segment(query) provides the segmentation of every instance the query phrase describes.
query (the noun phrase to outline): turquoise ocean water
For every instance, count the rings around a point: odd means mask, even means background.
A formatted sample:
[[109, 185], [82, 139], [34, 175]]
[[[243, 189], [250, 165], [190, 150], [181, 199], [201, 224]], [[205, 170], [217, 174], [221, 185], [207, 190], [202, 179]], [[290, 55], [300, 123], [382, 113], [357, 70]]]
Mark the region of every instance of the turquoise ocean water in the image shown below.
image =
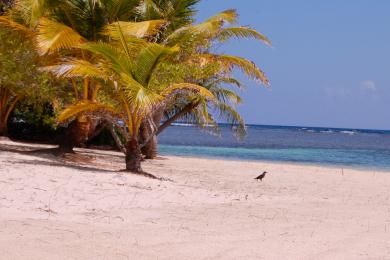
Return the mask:
[[225, 125], [221, 125], [221, 136], [213, 136], [193, 126], [179, 124], [168, 129], [159, 136], [159, 150], [161, 154], [170, 155], [205, 157], [212, 157], [226, 159], [307, 163], [345, 167], [364, 168], [383, 170], [390, 170], [390, 131], [376, 130], [348, 129], [305, 127], [272, 126], [248, 125], [248, 136], [242, 141], [238, 141], [232, 134], [229, 127]]

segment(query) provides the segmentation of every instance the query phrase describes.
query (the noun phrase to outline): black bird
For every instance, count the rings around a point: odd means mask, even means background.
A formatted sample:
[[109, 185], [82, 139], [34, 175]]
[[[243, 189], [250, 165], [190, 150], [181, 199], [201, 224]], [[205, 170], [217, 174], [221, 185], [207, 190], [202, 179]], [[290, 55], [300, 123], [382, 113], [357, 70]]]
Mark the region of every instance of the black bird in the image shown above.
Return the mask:
[[262, 174], [255, 178], [257, 180], [263, 181], [262, 180], [265, 176], [267, 172], [265, 170]]

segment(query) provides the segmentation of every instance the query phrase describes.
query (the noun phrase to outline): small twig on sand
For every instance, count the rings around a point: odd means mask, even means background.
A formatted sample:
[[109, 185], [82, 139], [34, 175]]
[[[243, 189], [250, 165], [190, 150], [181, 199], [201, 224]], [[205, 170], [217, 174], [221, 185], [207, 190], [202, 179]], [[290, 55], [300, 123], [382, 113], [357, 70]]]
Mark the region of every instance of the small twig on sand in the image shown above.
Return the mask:
[[57, 214], [57, 213], [49, 208], [47, 209], [42, 208], [38, 208], [38, 210], [39, 210], [49, 213], [49, 217], [51, 214]]
[[172, 180], [166, 178], [160, 177], [158, 177], [152, 174], [145, 172], [130, 172], [126, 170], [121, 170], [121, 172], [132, 173], [130, 174], [138, 175], [149, 178], [158, 180], [163, 181], [168, 181], [172, 182]]

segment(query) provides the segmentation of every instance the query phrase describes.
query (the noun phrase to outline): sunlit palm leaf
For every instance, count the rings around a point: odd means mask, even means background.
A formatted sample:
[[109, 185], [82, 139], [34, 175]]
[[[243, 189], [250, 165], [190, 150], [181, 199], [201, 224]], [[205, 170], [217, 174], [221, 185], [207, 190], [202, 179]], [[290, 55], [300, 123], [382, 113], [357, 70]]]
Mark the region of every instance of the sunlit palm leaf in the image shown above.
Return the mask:
[[41, 18], [39, 21], [37, 37], [38, 49], [41, 54], [51, 53], [63, 49], [69, 49], [77, 47], [82, 43], [87, 41], [78, 33], [71, 28], [61, 23], [44, 18]]
[[209, 18], [205, 21], [205, 23], [209, 22], [222, 21], [232, 24], [237, 22], [238, 15], [236, 10], [232, 9], [230, 9], [219, 13]]
[[89, 62], [84, 60], [73, 59], [62, 63], [58, 65], [48, 66], [41, 69], [52, 73], [58, 77], [69, 78], [79, 77], [84, 78], [90, 78], [101, 79], [105, 81], [109, 80], [110, 76], [105, 69], [97, 66]]
[[131, 75], [133, 68], [132, 61], [127, 58], [124, 52], [120, 49], [114, 46], [107, 43], [101, 42], [96, 43], [89, 43], [81, 45], [80, 48], [87, 50], [93, 53], [98, 55], [102, 58], [109, 62], [111, 68], [117, 73], [121, 73], [125, 72]]
[[136, 62], [137, 66], [135, 67], [134, 74], [135, 79], [146, 86], [149, 85], [149, 82], [153, 75], [159, 63], [163, 61], [167, 56], [172, 54], [178, 51], [178, 48], [173, 48], [175, 47], [170, 48], [159, 44], [149, 44], [140, 51], [137, 57]]
[[111, 113], [112, 114], [117, 116], [118, 112], [114, 107], [104, 104], [95, 103], [87, 101], [81, 101], [67, 108], [59, 115], [58, 119], [59, 123], [67, 121], [73, 118], [82, 113], [89, 112], [95, 112], [99, 111]]
[[204, 37], [206, 34], [210, 39], [216, 36], [218, 32], [222, 29], [224, 23], [235, 23], [237, 18], [237, 14], [235, 10], [227, 10], [216, 15], [210, 18], [203, 22], [196, 25], [191, 25], [182, 27], [173, 32], [171, 35], [169, 35], [165, 41], [170, 46], [174, 45], [180, 42], [183, 43], [194, 40], [194, 38], [200, 37]]
[[119, 40], [120, 36], [119, 27], [122, 32], [122, 34], [126, 37], [130, 36], [138, 38], [142, 38], [152, 36], [158, 33], [160, 29], [167, 21], [161, 20], [149, 20], [151, 21], [135, 22], [125, 22], [121, 21], [110, 24], [106, 26], [103, 31], [103, 34], [109, 36], [115, 40]]
[[146, 88], [138, 82], [130, 75], [123, 73], [120, 74], [121, 86], [121, 90], [124, 94], [128, 103], [143, 110], [150, 110], [155, 103], [159, 102], [163, 97], [157, 93], [154, 92]]

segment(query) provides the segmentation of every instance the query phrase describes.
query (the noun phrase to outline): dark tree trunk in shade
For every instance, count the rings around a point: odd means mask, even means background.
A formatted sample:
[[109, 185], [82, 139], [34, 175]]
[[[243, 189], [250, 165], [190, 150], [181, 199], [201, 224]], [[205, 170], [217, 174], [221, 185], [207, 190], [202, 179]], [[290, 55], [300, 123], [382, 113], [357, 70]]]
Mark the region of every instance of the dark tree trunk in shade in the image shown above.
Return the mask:
[[141, 163], [142, 157], [141, 150], [138, 141], [135, 139], [130, 139], [126, 144], [126, 154], [125, 158], [126, 162], [126, 171], [128, 171], [136, 173], [142, 173]]
[[8, 133], [7, 122], [4, 122], [0, 121], [0, 136], [7, 136]]

